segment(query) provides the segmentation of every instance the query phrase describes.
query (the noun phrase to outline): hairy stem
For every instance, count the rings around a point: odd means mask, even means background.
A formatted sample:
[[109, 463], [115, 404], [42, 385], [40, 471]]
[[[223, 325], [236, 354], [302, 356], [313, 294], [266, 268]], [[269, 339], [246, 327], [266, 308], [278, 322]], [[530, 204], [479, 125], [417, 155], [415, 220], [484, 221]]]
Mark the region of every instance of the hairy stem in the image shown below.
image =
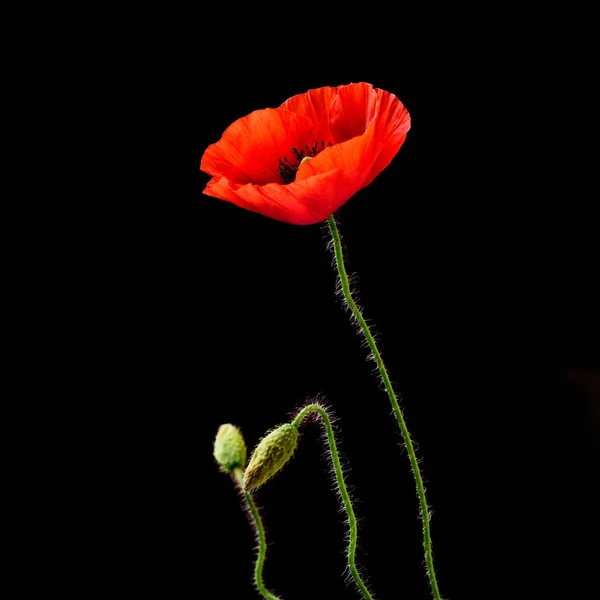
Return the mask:
[[334, 433], [329, 415], [321, 405], [317, 404], [309, 404], [300, 411], [292, 423], [297, 429], [307, 415], [311, 412], [317, 413], [322, 419], [326, 432], [331, 457], [334, 468], [337, 485], [347, 514], [350, 532], [349, 543], [347, 551], [348, 564], [351, 574], [363, 597], [369, 600], [373, 600], [372, 597], [361, 578], [356, 566], [355, 557], [357, 542], [357, 524], [353, 508], [345, 483], [337, 449]]
[[353, 299], [347, 274], [345, 268], [341, 240], [334, 216], [332, 215], [327, 219], [334, 247], [335, 259], [342, 291], [347, 304], [360, 327], [374, 358], [401, 432], [404, 443], [407, 450], [419, 500], [421, 517], [423, 525], [423, 542], [428, 576], [433, 596], [437, 600], [441, 600], [434, 568], [430, 527], [430, 516], [426, 499], [425, 489], [414, 447], [402, 412], [377, 345], [361, 312]]
[[281, 598], [271, 593], [265, 586], [263, 579], [263, 570], [266, 554], [266, 537], [260, 514], [251, 494], [243, 490], [243, 472], [241, 468], [236, 468], [233, 473], [233, 477], [240, 489], [251, 517], [250, 521], [255, 533], [258, 543], [258, 550], [254, 573], [254, 578], [256, 587], [261, 595], [267, 600], [282, 600]]

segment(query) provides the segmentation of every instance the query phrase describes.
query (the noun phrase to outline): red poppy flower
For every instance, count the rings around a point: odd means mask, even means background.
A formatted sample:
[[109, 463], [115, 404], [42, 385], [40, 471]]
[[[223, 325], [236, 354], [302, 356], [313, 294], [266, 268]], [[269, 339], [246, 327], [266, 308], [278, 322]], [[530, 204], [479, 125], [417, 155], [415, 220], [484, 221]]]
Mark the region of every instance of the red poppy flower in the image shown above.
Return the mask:
[[335, 87], [321, 87], [290, 98], [278, 108], [258, 110], [236, 121], [227, 128], [218, 142], [209, 146], [202, 157], [200, 169], [212, 176], [204, 191], [206, 195], [226, 200], [246, 209], [292, 224], [312, 224], [325, 220], [358, 191], [368, 185], [391, 161], [402, 145], [410, 128], [410, 114], [395, 95], [366, 83], [357, 83]]

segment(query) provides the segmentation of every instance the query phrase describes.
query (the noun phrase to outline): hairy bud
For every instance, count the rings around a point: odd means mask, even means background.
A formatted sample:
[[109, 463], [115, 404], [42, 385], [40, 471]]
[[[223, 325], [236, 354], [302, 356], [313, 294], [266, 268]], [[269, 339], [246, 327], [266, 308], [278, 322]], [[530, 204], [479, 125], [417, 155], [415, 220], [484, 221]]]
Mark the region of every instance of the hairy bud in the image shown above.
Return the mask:
[[227, 473], [232, 473], [235, 468], [239, 468], [243, 469], [246, 463], [247, 451], [245, 442], [239, 429], [235, 426], [231, 424], [224, 424], [220, 426], [215, 439], [213, 454], [217, 462], [223, 471]]
[[252, 455], [248, 466], [244, 474], [244, 488], [250, 492], [261, 486], [278, 472], [291, 458], [297, 446], [299, 434], [296, 428], [290, 423], [279, 426], [261, 440]]

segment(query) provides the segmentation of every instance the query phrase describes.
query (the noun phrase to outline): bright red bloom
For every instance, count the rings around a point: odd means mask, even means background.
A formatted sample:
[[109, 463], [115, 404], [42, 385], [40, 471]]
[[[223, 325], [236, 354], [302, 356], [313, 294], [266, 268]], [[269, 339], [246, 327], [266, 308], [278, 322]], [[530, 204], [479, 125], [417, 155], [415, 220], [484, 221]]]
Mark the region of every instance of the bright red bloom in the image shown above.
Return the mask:
[[204, 191], [207, 195], [229, 201], [241, 207], [281, 221], [301, 225], [312, 224], [325, 220], [357, 192], [369, 184], [391, 161], [402, 145], [410, 128], [410, 114], [395, 95], [366, 83], [358, 83], [341, 86], [313, 89], [289, 99], [276, 109], [257, 110], [238, 120], [228, 127], [218, 142], [209, 146], [202, 157], [200, 169], [212, 176]]

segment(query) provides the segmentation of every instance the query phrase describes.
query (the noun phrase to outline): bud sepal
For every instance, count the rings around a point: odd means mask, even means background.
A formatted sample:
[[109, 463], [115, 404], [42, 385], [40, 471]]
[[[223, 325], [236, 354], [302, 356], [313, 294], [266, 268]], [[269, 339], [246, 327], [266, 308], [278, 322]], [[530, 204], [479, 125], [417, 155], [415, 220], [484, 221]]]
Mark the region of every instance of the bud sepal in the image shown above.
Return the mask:
[[260, 487], [281, 470], [286, 463], [291, 459], [297, 447], [299, 435], [296, 427], [292, 424], [287, 423], [274, 429], [262, 439], [254, 450], [244, 474], [244, 489], [249, 492], [253, 491]]

